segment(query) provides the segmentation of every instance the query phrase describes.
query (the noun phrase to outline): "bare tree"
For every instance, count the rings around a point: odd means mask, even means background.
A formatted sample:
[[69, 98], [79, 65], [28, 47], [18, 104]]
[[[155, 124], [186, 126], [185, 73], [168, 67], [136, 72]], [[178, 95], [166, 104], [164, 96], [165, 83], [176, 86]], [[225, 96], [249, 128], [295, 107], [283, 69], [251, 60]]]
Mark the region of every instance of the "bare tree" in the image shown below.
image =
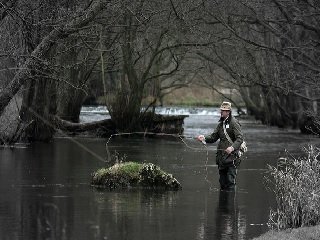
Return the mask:
[[115, 89], [108, 89], [107, 94], [108, 98], [107, 105], [112, 119], [116, 122], [117, 126], [120, 130], [130, 130], [139, 128], [141, 119], [141, 108], [142, 100], [146, 95], [147, 89], [153, 86], [155, 91], [153, 95], [157, 98], [161, 97], [159, 90], [164, 87], [164, 81], [171, 78], [170, 84], [166, 84], [167, 88], [174, 88], [180, 85], [186, 84], [187, 79], [178, 81], [174, 74], [181, 73], [181, 65], [187, 51], [178, 43], [182, 40], [175, 35], [179, 33], [175, 28], [178, 21], [171, 4], [171, 1], [164, 1], [160, 3], [157, 1], [147, 1], [129, 2], [123, 1], [126, 2], [124, 9], [118, 13], [120, 17], [118, 21], [115, 25], [114, 31], [119, 34], [118, 49], [116, 57], [118, 62], [109, 70], [113, 72], [112, 77], [116, 80]]
[[[81, 31], [82, 27], [87, 26], [106, 5], [103, 1], [94, 1], [89, 4], [78, 5], [76, 11], [59, 2], [52, 3], [51, 1], [46, 2], [40, 1], [33, 2], [25, 1], [18, 1], [16, 9], [8, 10], [11, 15], [7, 15], [6, 22], [3, 27], [10, 28], [11, 31], [17, 30], [17, 35], [22, 42], [12, 41], [12, 45], [7, 49], [15, 49], [12, 51], [7, 51], [3, 55], [5, 61], [13, 56], [18, 56], [12, 65], [16, 65], [13, 78], [8, 80], [8, 84], [3, 88], [0, 94], [1, 103], [0, 106], [0, 113], [2, 114], [6, 107], [22, 86], [24, 89], [22, 106], [20, 110], [21, 119], [29, 125], [26, 131], [26, 138], [37, 139], [50, 139], [52, 135], [53, 131], [44, 124], [41, 118], [45, 118], [49, 114], [55, 113], [56, 107], [56, 87], [57, 81], [54, 79], [55, 71], [54, 65], [52, 61], [55, 49], [60, 41], [73, 34]], [[5, 35], [8, 41], [11, 35]], [[82, 14], [84, 10], [86, 14]]]
[[[18, 41], [9, 41], [9, 46], [2, 45], [4, 49], [15, 49], [11, 51], [3, 51], [3, 61], [9, 62], [10, 57], [16, 56], [12, 65], [12, 76], [6, 79], [8, 83], [3, 88], [0, 94], [0, 114], [22, 87], [23, 96], [22, 105], [19, 113], [22, 120], [28, 127], [25, 131], [24, 138], [31, 140], [49, 140], [55, 130], [46, 125], [43, 121], [53, 119], [50, 115], [57, 114], [65, 119], [77, 122], [82, 102], [87, 91], [90, 81], [103, 82], [104, 92], [108, 99], [107, 103], [113, 120], [121, 130], [139, 128], [141, 102], [146, 93], [146, 88], [152, 83], [166, 80], [165, 89], [178, 87], [184, 85], [184, 78], [176, 79], [171, 77], [179, 71], [186, 49], [181, 49], [180, 38], [174, 34], [178, 33], [176, 23], [181, 20], [179, 5], [168, 0], [164, 3], [140, 1], [133, 3], [125, 0], [114, 3], [107, 1], [98, 1], [62, 2], [20, 0], [16, 3], [18, 7], [14, 9], [8, 7], [10, 2], [1, 9], [6, 13], [6, 27], [11, 28], [9, 32], [17, 33]], [[4, 36], [4, 40], [12, 40], [9, 34]]]
[[278, 0], [268, 1], [230, 1], [205, 2], [201, 19], [204, 24], [203, 28], [209, 32], [212, 44], [199, 51], [198, 55], [224, 71], [223, 77], [240, 91], [250, 113], [267, 123], [282, 126], [290, 126], [297, 127], [304, 110], [309, 109], [316, 111], [316, 107], [319, 100], [319, 85], [316, 78], [319, 73], [318, 48], [317, 44], [319, 40], [318, 17], [319, 7], [317, 3], [312, 1], [282, 1]]

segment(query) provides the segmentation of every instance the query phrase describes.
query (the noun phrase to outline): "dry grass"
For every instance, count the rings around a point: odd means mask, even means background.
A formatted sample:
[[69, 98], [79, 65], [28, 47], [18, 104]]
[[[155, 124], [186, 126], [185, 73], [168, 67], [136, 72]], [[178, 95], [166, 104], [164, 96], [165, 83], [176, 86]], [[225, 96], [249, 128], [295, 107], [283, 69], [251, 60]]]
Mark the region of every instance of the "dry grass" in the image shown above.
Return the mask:
[[269, 223], [269, 228], [279, 230], [283, 229], [303, 227], [316, 225], [320, 223], [320, 149], [313, 146], [310, 146], [305, 149], [305, 156], [298, 159], [292, 157], [282, 158], [276, 167], [269, 166], [269, 171], [270, 175], [266, 178], [269, 185], [275, 194], [277, 205], [276, 210], [272, 210], [270, 214]]

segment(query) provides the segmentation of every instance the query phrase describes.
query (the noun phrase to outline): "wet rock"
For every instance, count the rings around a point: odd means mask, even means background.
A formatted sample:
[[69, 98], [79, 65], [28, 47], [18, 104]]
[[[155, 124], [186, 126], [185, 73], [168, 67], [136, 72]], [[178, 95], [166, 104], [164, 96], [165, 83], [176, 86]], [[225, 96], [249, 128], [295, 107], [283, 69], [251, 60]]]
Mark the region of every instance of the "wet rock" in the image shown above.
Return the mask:
[[136, 187], [151, 189], [156, 189], [177, 190], [181, 189], [181, 184], [174, 178], [172, 174], [167, 173], [160, 169], [160, 167], [155, 165], [151, 163], [145, 163], [143, 164], [131, 162], [125, 163], [118, 163], [109, 168], [100, 169], [93, 173], [92, 176], [91, 184], [98, 188], [119, 189], [125, 189], [129, 188]]

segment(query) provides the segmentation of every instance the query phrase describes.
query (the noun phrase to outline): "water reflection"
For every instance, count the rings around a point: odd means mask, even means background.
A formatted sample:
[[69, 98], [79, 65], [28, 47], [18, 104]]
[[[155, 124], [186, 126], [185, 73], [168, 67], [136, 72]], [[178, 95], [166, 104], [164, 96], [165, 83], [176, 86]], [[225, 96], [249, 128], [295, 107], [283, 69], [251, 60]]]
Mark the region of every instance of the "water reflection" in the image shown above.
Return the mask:
[[[19, 239], [59, 240], [66, 239], [72, 239], [72, 228], [74, 221], [74, 201], [70, 198], [65, 198], [65, 199], [56, 201], [50, 198], [44, 198], [40, 196], [35, 197], [36, 196], [32, 195], [24, 195], [21, 199], [17, 199], [16, 204], [17, 209], [11, 209], [10, 215], [15, 217], [14, 226], [11, 222], [7, 222], [0, 227], [4, 228], [11, 229], [10, 236], [9, 236], [0, 239], [8, 239], [12, 240]], [[4, 235], [0, 234], [2, 238]], [[36, 192], [38, 190], [32, 190]], [[62, 200], [64, 204], [61, 204]]]
[[37, 213], [36, 223], [37, 235], [37, 239], [67, 239], [66, 219], [64, 219], [64, 216], [60, 214], [60, 209], [56, 204], [52, 203], [45, 203], [36, 207], [39, 209], [36, 209]]
[[97, 193], [95, 199], [97, 215], [95, 225], [98, 230], [99, 228], [99, 236], [97, 239], [148, 239], [163, 239], [159, 236], [165, 235], [165, 231], [170, 231], [170, 228], [166, 228], [162, 218], [168, 219], [166, 222], [175, 222], [176, 218], [172, 210], [176, 205], [177, 192], [149, 191], [137, 191], [131, 191], [115, 193]]
[[234, 191], [219, 191], [219, 201], [216, 210], [216, 239], [245, 239], [246, 231], [246, 217], [241, 212], [237, 200], [237, 193]]
[[201, 218], [201, 221], [198, 227], [197, 235], [196, 240], [207, 240], [211, 239], [228, 240], [228, 239], [237, 240], [247, 239], [247, 222], [246, 215], [241, 212], [240, 206], [238, 202], [237, 192], [233, 191], [217, 191], [216, 194], [218, 194], [218, 198], [215, 209], [212, 206], [212, 198], [206, 199], [210, 201], [205, 201], [205, 209]]

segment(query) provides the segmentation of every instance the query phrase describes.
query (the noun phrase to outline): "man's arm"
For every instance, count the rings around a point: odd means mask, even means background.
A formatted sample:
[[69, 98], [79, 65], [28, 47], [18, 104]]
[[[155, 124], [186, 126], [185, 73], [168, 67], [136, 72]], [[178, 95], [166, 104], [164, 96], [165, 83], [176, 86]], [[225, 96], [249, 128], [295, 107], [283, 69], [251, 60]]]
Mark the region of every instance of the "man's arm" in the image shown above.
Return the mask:
[[220, 137], [219, 136], [219, 128], [221, 124], [222, 123], [219, 123], [215, 130], [214, 131], [214, 132], [209, 135], [205, 136], [205, 141], [209, 143], [213, 143], [217, 141]]

